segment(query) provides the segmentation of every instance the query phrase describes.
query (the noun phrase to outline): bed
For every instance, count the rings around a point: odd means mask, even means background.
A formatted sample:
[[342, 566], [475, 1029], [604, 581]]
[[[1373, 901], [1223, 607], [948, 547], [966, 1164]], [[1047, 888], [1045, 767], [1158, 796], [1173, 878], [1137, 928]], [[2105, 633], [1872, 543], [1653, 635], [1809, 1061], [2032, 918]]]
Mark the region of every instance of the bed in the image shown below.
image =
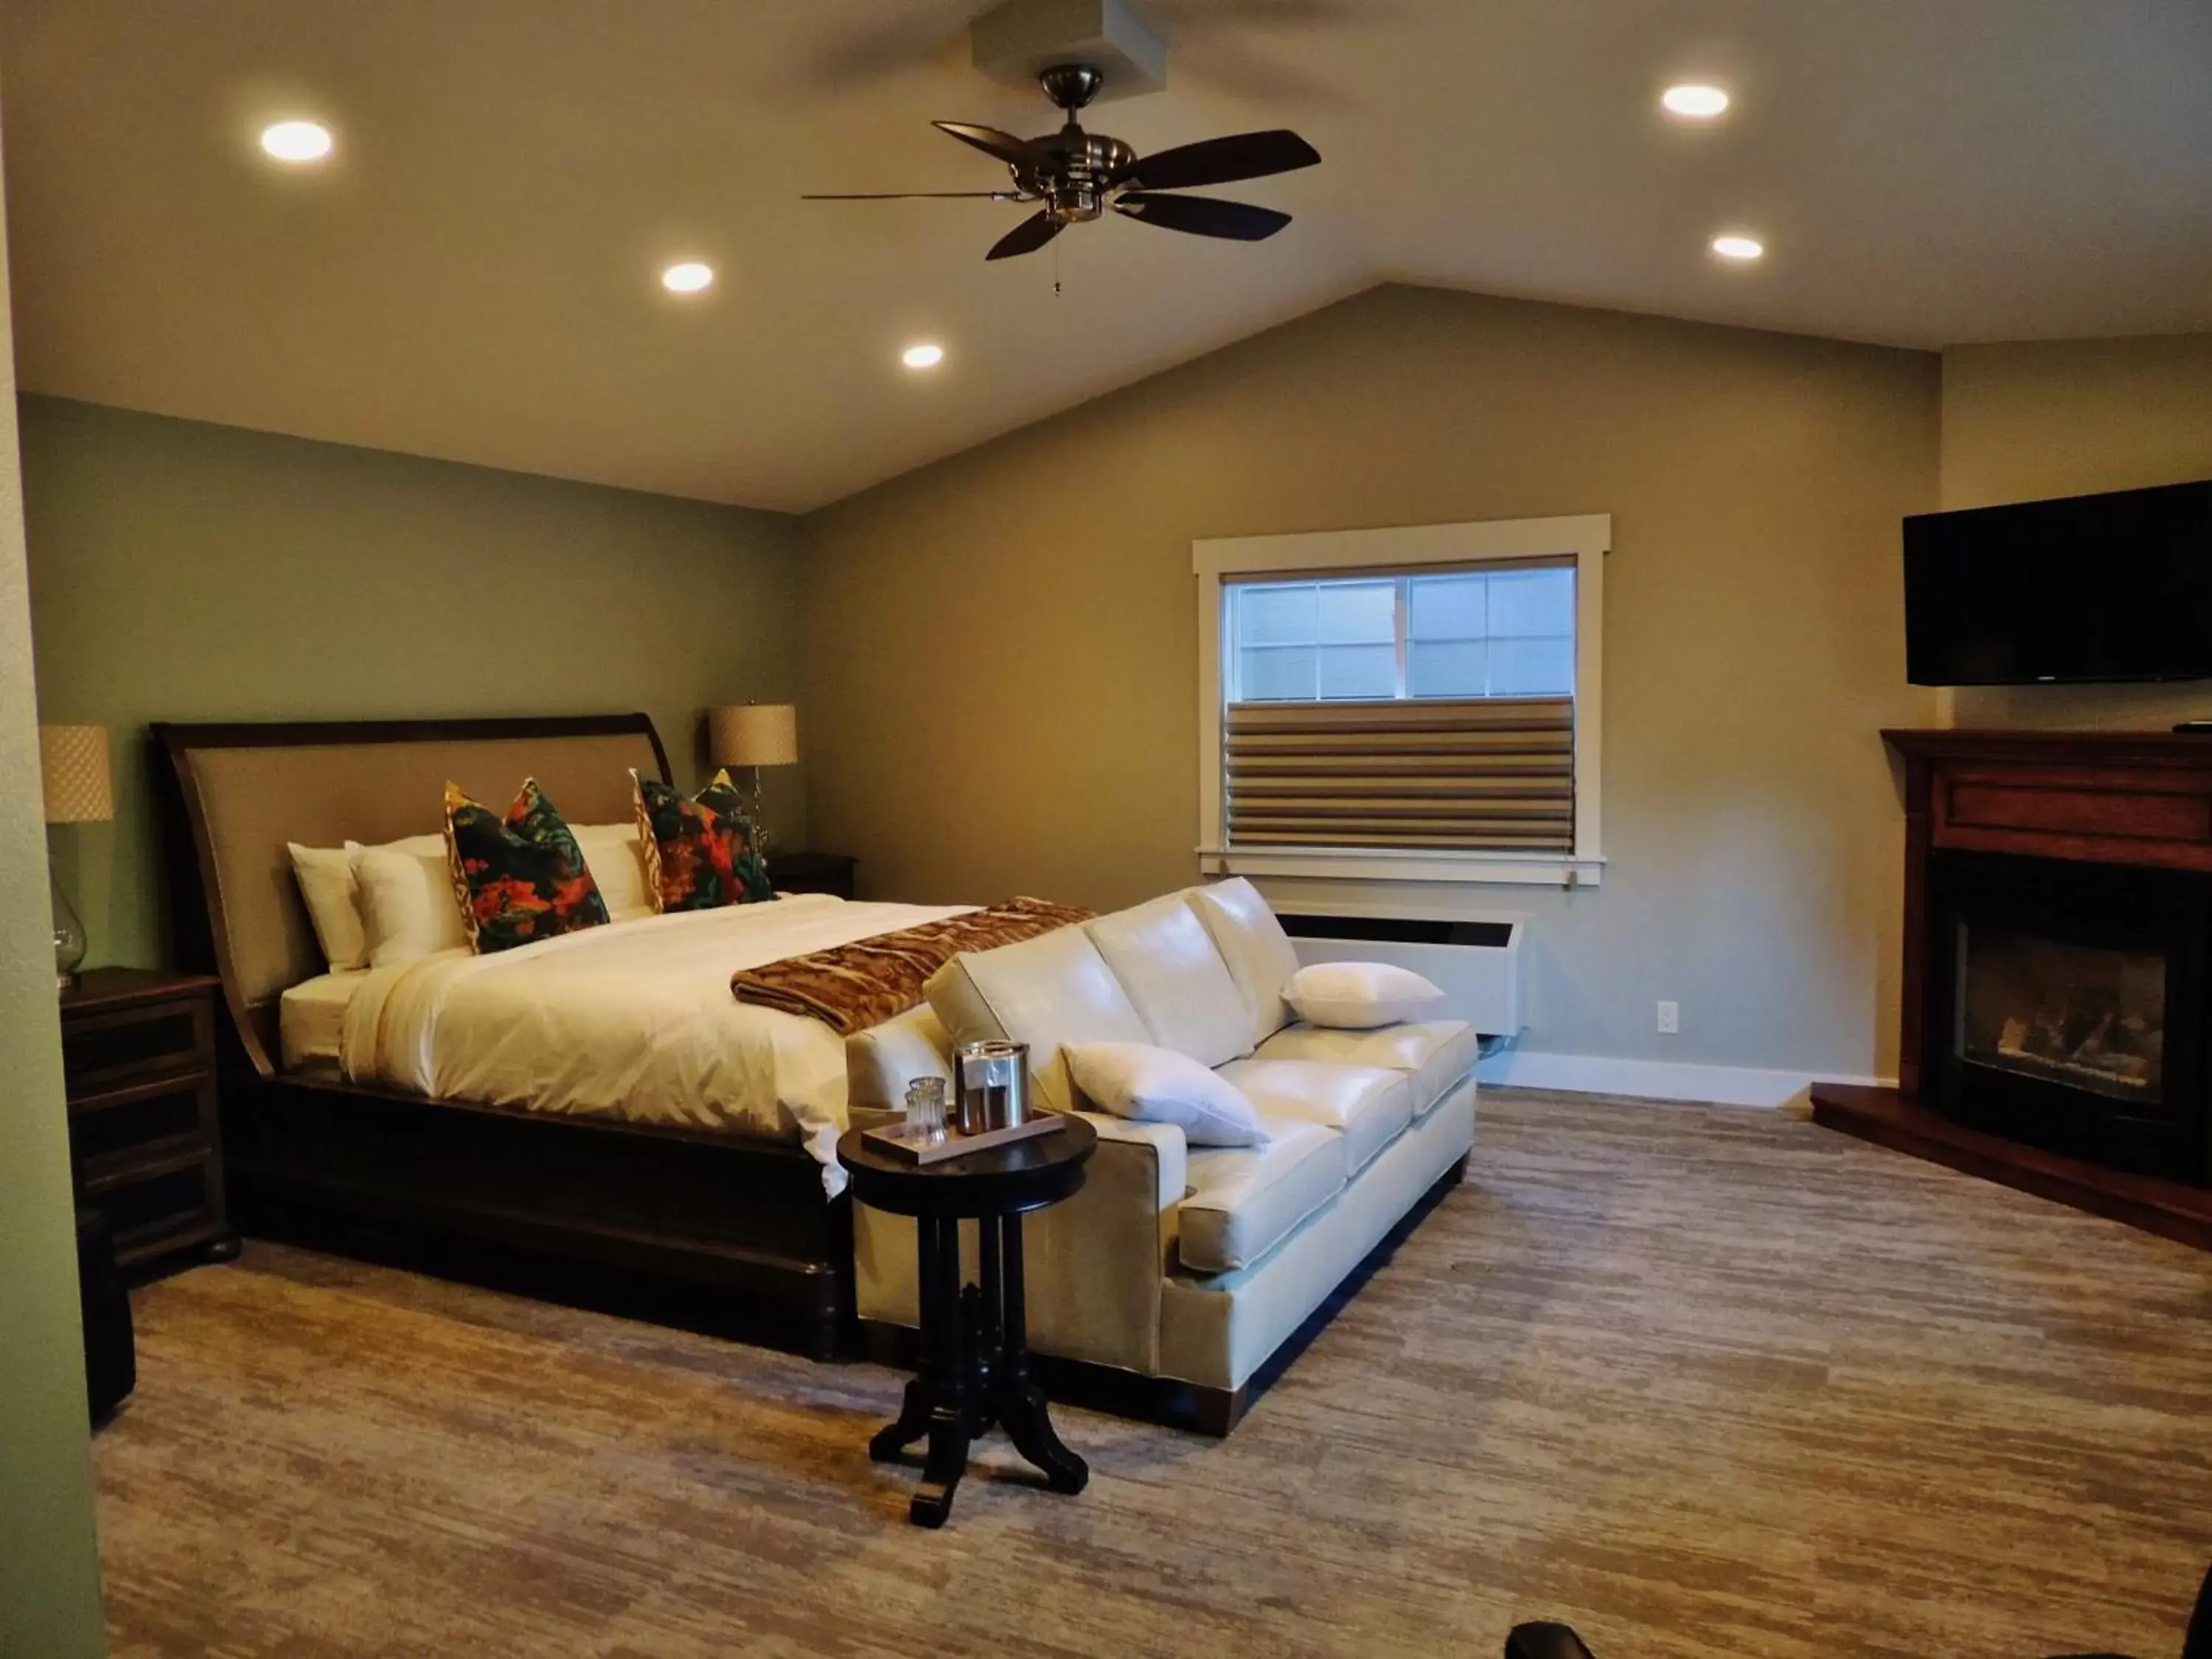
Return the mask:
[[599, 1290], [612, 1278], [691, 1301], [713, 1328], [830, 1358], [851, 1330], [851, 1220], [830, 1150], [843, 1120], [843, 1041], [819, 1023], [738, 1003], [728, 988], [732, 971], [956, 914], [956, 908], [854, 903], [826, 896], [621, 921], [486, 957], [454, 949], [351, 972], [326, 972], [285, 844], [383, 843], [434, 830], [447, 778], [479, 799], [503, 800], [534, 775], [574, 824], [622, 823], [631, 816], [629, 769], [667, 779], [667, 758], [648, 716], [627, 714], [546, 719], [157, 726], [180, 960], [218, 975], [223, 986], [223, 1150], [234, 1204], [246, 1230], [381, 1249], [392, 1242], [437, 1248], [439, 1262], [524, 1259]]

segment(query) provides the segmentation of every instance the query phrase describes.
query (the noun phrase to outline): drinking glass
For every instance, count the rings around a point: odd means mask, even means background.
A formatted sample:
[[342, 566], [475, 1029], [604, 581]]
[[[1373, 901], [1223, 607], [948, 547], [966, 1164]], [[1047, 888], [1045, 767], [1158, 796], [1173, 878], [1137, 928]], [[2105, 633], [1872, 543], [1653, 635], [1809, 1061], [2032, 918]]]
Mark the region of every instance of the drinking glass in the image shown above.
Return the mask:
[[935, 1145], [945, 1139], [946, 1082], [942, 1079], [931, 1077], [914, 1079], [908, 1084], [905, 1097], [907, 1132], [909, 1137], [922, 1145]]

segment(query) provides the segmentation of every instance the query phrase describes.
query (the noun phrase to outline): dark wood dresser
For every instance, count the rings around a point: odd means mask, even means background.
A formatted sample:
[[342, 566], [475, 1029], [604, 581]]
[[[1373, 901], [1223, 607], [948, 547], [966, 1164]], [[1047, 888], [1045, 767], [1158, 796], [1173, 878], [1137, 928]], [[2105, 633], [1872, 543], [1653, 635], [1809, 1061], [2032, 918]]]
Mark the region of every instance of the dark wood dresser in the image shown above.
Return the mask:
[[771, 882], [779, 891], [795, 893], [825, 893], [851, 901], [856, 895], [856, 859], [849, 855], [804, 852], [781, 853], [771, 851], [766, 861]]
[[117, 1265], [135, 1282], [203, 1261], [234, 1258], [239, 1244], [227, 1217], [222, 1164], [215, 1043], [216, 979], [161, 970], [112, 968], [90, 970], [59, 994], [73, 1173], [78, 1207], [103, 1212], [112, 1230]]

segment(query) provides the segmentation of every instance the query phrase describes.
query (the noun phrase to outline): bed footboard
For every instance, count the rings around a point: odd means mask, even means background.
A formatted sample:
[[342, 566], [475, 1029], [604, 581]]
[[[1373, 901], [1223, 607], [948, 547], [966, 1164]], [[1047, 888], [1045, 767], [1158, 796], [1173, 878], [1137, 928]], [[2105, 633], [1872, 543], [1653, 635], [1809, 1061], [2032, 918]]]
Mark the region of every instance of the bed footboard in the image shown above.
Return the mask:
[[550, 1299], [603, 1308], [830, 1359], [853, 1352], [852, 1245], [849, 1201], [824, 1198], [819, 1164], [798, 1144], [496, 1109], [282, 1078], [264, 1085], [241, 1079], [225, 1102], [225, 1156], [238, 1218], [249, 1234], [299, 1239]]

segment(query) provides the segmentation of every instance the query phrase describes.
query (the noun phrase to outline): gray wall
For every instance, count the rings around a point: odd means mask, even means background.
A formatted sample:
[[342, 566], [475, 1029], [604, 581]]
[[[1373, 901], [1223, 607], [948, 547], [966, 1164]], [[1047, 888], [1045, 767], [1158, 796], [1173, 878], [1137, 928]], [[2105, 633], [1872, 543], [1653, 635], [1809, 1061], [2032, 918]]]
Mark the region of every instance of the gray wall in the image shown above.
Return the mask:
[[[93, 963], [154, 963], [161, 958], [159, 878], [143, 732], [148, 721], [550, 714], [644, 709], [654, 716], [681, 779], [699, 771], [699, 711], [720, 702], [788, 701], [797, 690], [798, 528], [787, 517], [38, 398], [21, 399], [24, 466], [41, 719], [110, 726], [117, 748], [117, 821], [53, 830], [56, 857], [88, 925]], [[767, 817], [783, 845], [805, 845], [803, 768], [770, 773]]]
[[[1943, 355], [1942, 495], [1947, 509], [2212, 478], [2212, 334], [2098, 340], [2044, 342], [1950, 348]], [[2212, 684], [2162, 686], [2037, 686], [1960, 689], [1951, 715], [1960, 726], [2096, 726], [2163, 729], [2176, 720], [2212, 717]]]
[[[1190, 543], [1197, 538], [1595, 513], [1615, 517], [1606, 594], [1603, 888], [1589, 892], [1480, 889], [1487, 908], [1531, 915], [1531, 1049], [1863, 1075], [1893, 1073], [1901, 898], [1901, 809], [1878, 728], [1930, 720], [1934, 700], [1905, 684], [1899, 519], [1936, 505], [1939, 367], [1935, 356], [1401, 286], [1378, 289], [809, 515], [805, 652], [814, 738], [809, 789], [818, 839], [858, 854], [869, 891], [921, 900], [1031, 894], [1117, 906], [1195, 878], [1197, 650]], [[1655, 1034], [1654, 1001], [1680, 1002], [1681, 1035]]]
[[42, 819], [4, 246], [0, 230], [0, 1653], [10, 1659], [77, 1659], [106, 1652], [89, 1459], [70, 1188]]

